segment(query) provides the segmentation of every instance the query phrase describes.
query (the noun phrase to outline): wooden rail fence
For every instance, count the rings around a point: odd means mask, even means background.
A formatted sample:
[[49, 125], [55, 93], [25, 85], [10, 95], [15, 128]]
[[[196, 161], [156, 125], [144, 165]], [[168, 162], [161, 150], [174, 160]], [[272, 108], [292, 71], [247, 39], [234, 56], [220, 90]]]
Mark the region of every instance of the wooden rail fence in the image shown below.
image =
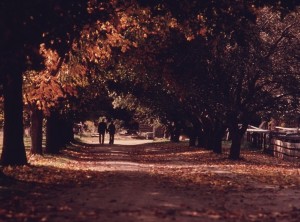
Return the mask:
[[251, 142], [251, 144], [260, 149], [262, 149], [266, 152], [274, 156], [282, 159], [291, 160], [300, 160], [300, 132], [299, 128], [292, 128], [276, 127], [276, 129], [272, 131], [271, 130], [261, 129], [253, 126], [249, 126], [246, 133], [247, 142]]
[[276, 136], [270, 138], [270, 142], [269, 146], [266, 147], [266, 151], [271, 154], [279, 158], [289, 160], [299, 160], [300, 158], [300, 138], [298, 135], [297, 137], [293, 136]]

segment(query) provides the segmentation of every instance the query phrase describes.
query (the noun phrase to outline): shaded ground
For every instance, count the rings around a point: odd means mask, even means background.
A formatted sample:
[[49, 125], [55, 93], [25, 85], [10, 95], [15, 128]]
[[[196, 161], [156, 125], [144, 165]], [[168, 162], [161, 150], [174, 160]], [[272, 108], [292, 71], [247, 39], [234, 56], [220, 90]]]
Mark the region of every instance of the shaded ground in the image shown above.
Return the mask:
[[[67, 148], [61, 156], [30, 156], [30, 166], [13, 168], [9, 167], [4, 169], [4, 173], [14, 179], [0, 177], [0, 221], [148, 221], [300, 221], [300, 171], [299, 164], [282, 161], [265, 155], [257, 151], [243, 151], [243, 161], [234, 162], [227, 160], [227, 155], [216, 155], [208, 151], [200, 149], [189, 149], [185, 143], [176, 144], [168, 143], [148, 143], [150, 144], [101, 146], [94, 144], [75, 144]], [[124, 144], [131, 144], [135, 141], [128, 141]]]

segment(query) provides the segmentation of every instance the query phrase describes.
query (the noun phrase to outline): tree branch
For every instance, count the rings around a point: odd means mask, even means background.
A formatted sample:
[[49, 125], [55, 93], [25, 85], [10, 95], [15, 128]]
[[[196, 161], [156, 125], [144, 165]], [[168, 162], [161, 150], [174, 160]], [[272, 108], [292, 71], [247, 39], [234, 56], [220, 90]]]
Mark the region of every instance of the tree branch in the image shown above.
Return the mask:
[[269, 51], [265, 57], [264, 55], [264, 59], [268, 59], [276, 50], [280, 42], [286, 37], [287, 37], [289, 29], [294, 25], [297, 23], [294, 23], [290, 25], [285, 28], [281, 34], [281, 35], [272, 46], [271, 46]]

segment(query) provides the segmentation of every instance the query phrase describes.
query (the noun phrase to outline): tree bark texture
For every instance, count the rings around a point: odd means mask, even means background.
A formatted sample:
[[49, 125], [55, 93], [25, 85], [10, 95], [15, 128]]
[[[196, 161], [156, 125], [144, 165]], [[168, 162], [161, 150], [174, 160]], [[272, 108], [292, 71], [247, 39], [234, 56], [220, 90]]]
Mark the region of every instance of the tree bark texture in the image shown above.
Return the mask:
[[10, 75], [8, 74], [4, 75], [3, 91], [4, 97], [4, 125], [3, 146], [3, 150], [1, 156], [1, 163], [3, 166], [12, 165], [23, 165], [27, 164], [27, 160], [23, 138], [23, 116], [22, 77], [21, 73], [19, 74], [14, 74]]

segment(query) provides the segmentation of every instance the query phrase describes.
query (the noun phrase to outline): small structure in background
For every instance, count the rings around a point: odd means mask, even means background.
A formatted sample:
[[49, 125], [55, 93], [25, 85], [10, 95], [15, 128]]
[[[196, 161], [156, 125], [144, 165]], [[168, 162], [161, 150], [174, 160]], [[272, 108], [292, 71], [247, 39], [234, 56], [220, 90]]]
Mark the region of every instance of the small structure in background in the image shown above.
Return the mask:
[[145, 137], [147, 139], [154, 139], [154, 127], [147, 124], [139, 124], [139, 129], [138, 133], [141, 137]]
[[165, 127], [160, 125], [156, 126], [152, 126], [147, 124], [139, 124], [139, 128], [138, 133], [140, 136], [145, 138], [148, 139], [160, 138], [164, 138], [165, 134]]

